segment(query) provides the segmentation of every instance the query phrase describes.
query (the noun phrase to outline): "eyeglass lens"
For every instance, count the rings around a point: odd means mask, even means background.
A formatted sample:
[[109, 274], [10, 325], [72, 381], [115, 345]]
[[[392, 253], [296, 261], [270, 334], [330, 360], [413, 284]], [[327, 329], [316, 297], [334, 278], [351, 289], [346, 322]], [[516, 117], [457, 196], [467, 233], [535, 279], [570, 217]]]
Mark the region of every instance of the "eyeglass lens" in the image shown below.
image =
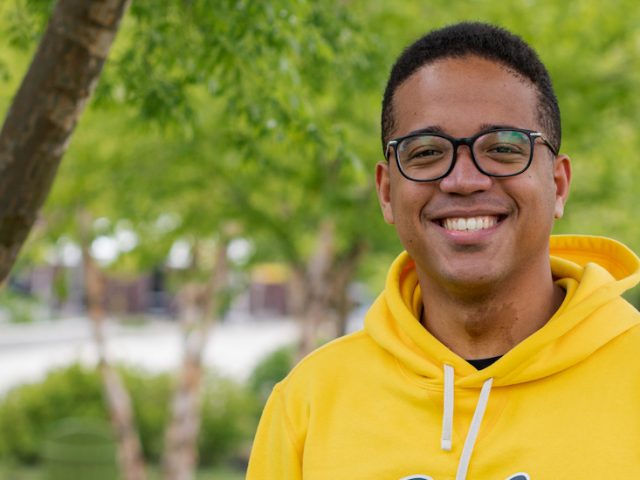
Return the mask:
[[[526, 133], [518, 131], [502, 130], [487, 133], [477, 137], [472, 146], [475, 161], [483, 172], [490, 175], [503, 176], [515, 175], [525, 170], [531, 158], [532, 142]], [[416, 180], [426, 180], [435, 179], [445, 175], [450, 168], [455, 155], [454, 146], [451, 140], [437, 135], [425, 134], [405, 138], [397, 146], [397, 154], [401, 169], [407, 176]]]

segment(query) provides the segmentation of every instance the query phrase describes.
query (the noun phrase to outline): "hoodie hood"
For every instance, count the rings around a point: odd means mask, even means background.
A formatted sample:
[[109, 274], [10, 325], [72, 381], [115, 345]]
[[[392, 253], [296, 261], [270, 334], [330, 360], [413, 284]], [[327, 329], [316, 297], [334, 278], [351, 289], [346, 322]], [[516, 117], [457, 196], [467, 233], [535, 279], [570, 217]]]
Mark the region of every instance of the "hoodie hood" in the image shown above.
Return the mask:
[[556, 283], [566, 290], [566, 296], [561, 306], [545, 326], [518, 344], [492, 365], [479, 371], [453, 352], [427, 331], [418, 321], [421, 304], [421, 293], [414, 262], [405, 251], [391, 265], [384, 291], [372, 306], [365, 320], [365, 329], [375, 342], [399, 360], [405, 368], [424, 378], [428, 382], [444, 384], [444, 364], [455, 369], [455, 387], [481, 388], [488, 379], [492, 379], [494, 387], [527, 382], [551, 375], [579, 363], [599, 348], [640, 322], [639, 314], [619, 315], [619, 309], [633, 311], [632, 307], [619, 296], [640, 282], [640, 259], [622, 243], [607, 238], [584, 236], [553, 236], [550, 243], [551, 267]]

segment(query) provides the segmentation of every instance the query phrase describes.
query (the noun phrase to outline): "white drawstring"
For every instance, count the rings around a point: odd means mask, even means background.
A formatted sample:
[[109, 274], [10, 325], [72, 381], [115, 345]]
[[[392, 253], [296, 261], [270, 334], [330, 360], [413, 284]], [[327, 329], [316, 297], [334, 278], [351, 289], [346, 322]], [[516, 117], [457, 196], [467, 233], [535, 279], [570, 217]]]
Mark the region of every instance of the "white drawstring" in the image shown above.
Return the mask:
[[466, 479], [469, 464], [473, 450], [479, 431], [487, 405], [492, 384], [493, 378], [488, 378], [483, 384], [480, 395], [463, 448], [456, 475], [456, 480], [462, 480]]
[[454, 370], [452, 366], [445, 364], [444, 367], [444, 399], [443, 420], [441, 440], [441, 448], [446, 451], [450, 451], [452, 447], [453, 414], [454, 406]]
[[[493, 379], [489, 378], [483, 384], [466, 439], [462, 451], [456, 475], [456, 480], [465, 480], [466, 478], [472, 453], [486, 409], [492, 385]], [[452, 366], [444, 364], [444, 398], [443, 421], [441, 440], [441, 448], [449, 452], [452, 448], [453, 412], [454, 412], [454, 370]]]

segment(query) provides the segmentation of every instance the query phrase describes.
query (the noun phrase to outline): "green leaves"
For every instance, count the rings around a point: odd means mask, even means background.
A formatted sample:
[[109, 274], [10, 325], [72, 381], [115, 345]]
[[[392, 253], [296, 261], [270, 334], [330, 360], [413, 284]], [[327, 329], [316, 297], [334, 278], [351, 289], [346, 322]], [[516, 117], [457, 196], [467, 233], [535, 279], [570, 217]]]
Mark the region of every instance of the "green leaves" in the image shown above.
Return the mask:
[[[46, 212], [52, 226], [79, 204], [92, 210], [94, 217], [129, 220], [141, 238], [137, 253], [155, 243], [151, 257], [161, 258], [176, 238], [215, 237], [223, 224], [234, 222], [241, 236], [254, 244], [253, 258], [283, 259], [295, 263], [305, 262], [321, 222], [328, 217], [335, 221], [339, 248], [346, 248], [365, 237], [374, 256], [386, 257], [400, 248], [391, 229], [381, 221], [373, 187], [374, 163], [381, 158], [379, 142], [379, 107], [387, 71], [402, 48], [427, 30], [467, 18], [498, 23], [525, 37], [538, 51], [552, 73], [563, 114], [563, 151], [574, 159], [574, 185], [566, 217], [558, 225], [558, 231], [609, 233], [638, 248], [640, 236], [628, 208], [638, 200], [635, 185], [640, 174], [637, 87], [639, 80], [640, 12], [631, 0], [616, 0], [608, 5], [590, 1], [561, 5], [551, 0], [510, 3], [491, 1], [460, 4], [436, 0], [427, 4], [396, 5], [386, 1], [316, 2], [309, 0], [263, 2], [188, 0], [135, 0], [106, 67], [89, 115], [84, 119], [62, 168]], [[39, 0], [35, 9], [27, 9], [28, 0], [17, 0], [5, 7], [5, 27], [14, 29], [27, 48], [51, 1]], [[20, 60], [12, 49], [2, 49], [0, 58], [12, 74]], [[164, 216], [180, 219], [174, 229], [160, 233], [154, 226]], [[56, 236], [69, 227], [55, 229]]]

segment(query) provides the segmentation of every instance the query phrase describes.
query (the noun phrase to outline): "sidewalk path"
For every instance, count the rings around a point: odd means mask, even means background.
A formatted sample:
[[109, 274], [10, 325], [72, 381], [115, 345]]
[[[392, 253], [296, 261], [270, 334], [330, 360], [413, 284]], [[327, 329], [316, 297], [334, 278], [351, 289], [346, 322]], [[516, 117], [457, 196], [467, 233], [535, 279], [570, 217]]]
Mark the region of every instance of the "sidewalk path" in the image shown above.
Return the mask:
[[[29, 324], [0, 324], [0, 395], [15, 385], [39, 380], [51, 369], [78, 361], [94, 366], [97, 357], [91, 334], [89, 321], [81, 317]], [[236, 318], [214, 326], [204, 357], [204, 365], [224, 375], [242, 380], [246, 378], [261, 358], [281, 345], [294, 341], [297, 334], [296, 325], [292, 320]], [[175, 322], [168, 320], [156, 320], [137, 326], [130, 326], [108, 323], [106, 329], [109, 355], [112, 360], [140, 367], [152, 371], [174, 370], [180, 363], [182, 345], [179, 328]]]

